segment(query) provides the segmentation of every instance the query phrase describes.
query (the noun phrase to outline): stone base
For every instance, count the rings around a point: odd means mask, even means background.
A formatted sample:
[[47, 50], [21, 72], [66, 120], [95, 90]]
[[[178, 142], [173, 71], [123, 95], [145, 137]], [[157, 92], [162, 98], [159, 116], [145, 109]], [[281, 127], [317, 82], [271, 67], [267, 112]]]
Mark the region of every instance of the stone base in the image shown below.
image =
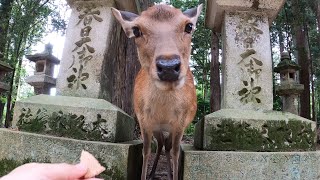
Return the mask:
[[277, 179], [286, 180], [309, 179], [311, 180], [320, 179], [320, 151], [306, 152], [250, 152], [216, 151], [197, 151], [188, 146], [183, 146], [184, 158], [183, 170], [184, 168], [183, 177], [184, 180], [201, 180], [222, 179], [245, 180], [261, 179], [266, 180], [272, 180]]
[[9, 130], [5, 129], [0, 129], [0, 162], [9, 162], [7, 160], [18, 162], [43, 162], [60, 163], [64, 162], [69, 163], [75, 163], [79, 162], [79, 158], [82, 150], [85, 150], [93, 154], [106, 169], [100, 176], [105, 179], [115, 179], [119, 180], [126, 179], [139, 179], [142, 165], [142, 144], [138, 141], [134, 141], [123, 143], [107, 143], [83, 141], [65, 138], [60, 138], [48, 136]]
[[66, 137], [83, 140], [101, 141], [108, 142], [123, 142], [133, 140], [134, 136], [135, 121], [123, 111], [105, 100], [99, 99], [61, 96], [37, 95], [17, 102], [15, 108], [13, 119], [13, 128], [17, 128], [22, 131], [44, 134], [48, 134], [60, 137]]
[[316, 149], [316, 123], [296, 115], [289, 113], [273, 111], [267, 112], [262, 112], [250, 110], [223, 109], [206, 116], [204, 120], [200, 121], [196, 126], [195, 137], [195, 148], [213, 151], [228, 151], [230, 150], [245, 151], [311, 151]]

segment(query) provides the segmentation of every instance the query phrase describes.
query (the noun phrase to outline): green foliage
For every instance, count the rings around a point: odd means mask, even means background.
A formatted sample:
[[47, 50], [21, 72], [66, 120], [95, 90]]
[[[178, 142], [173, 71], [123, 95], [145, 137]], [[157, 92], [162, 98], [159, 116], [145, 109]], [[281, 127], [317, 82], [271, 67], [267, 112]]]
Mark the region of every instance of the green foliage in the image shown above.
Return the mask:
[[210, 101], [209, 97], [205, 97], [203, 96], [203, 92], [202, 92], [199, 90], [197, 90], [197, 99], [198, 107], [196, 115], [194, 121], [197, 122], [204, 118], [204, 116], [210, 113]]
[[192, 136], [194, 135], [195, 128], [195, 124], [193, 123], [191, 123], [185, 130], [185, 135]]
[[280, 96], [274, 94], [273, 105], [273, 110], [277, 111], [281, 111], [282, 109], [282, 101]]

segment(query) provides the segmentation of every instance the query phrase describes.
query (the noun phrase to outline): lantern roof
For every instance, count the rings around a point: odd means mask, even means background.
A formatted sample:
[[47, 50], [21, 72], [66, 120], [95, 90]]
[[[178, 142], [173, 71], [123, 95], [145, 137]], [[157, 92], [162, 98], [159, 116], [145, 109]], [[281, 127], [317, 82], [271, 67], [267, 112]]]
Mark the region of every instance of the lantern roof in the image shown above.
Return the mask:
[[292, 69], [296, 70], [296, 71], [300, 70], [300, 67], [296, 62], [292, 61], [288, 52], [283, 52], [281, 55], [281, 60], [279, 64], [274, 68], [274, 72], [280, 73], [281, 72], [285, 70]]
[[31, 61], [36, 62], [40, 60], [47, 60], [55, 64], [60, 64], [60, 60], [54, 56], [52, 54], [52, 49], [53, 47], [50, 43], [45, 45], [45, 50], [41, 53], [37, 53], [33, 55], [26, 55], [26, 58]]

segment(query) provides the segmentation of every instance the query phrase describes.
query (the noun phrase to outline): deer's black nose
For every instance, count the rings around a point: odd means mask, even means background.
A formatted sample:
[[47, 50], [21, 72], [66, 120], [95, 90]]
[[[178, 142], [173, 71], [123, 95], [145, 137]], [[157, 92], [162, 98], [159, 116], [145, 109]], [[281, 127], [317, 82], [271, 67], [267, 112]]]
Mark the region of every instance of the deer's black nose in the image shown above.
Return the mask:
[[180, 57], [175, 55], [170, 58], [165, 58], [161, 56], [156, 59], [157, 74], [161, 81], [168, 81], [170, 82], [177, 81], [179, 77], [181, 64]]

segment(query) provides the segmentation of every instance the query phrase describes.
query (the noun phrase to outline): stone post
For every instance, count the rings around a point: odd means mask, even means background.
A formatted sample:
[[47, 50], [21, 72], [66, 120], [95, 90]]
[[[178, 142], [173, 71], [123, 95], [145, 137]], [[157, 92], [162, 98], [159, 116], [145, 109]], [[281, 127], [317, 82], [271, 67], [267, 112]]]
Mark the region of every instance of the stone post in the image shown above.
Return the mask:
[[[106, 99], [104, 100], [110, 100], [110, 87], [107, 85], [110, 80], [104, 70], [103, 66], [106, 59], [106, 52], [109, 46], [110, 36], [116, 36], [116, 34], [109, 33], [115, 22], [111, 12], [111, 7], [115, 6], [115, 2], [112, 0], [89, 0], [91, 1], [83, 0], [67, 0], [72, 10], [72, 13], [69, 22], [67, 31], [66, 40], [61, 62], [60, 71], [57, 80], [57, 94], [59, 95], [85, 97]], [[109, 60], [113, 58], [110, 56]]]

